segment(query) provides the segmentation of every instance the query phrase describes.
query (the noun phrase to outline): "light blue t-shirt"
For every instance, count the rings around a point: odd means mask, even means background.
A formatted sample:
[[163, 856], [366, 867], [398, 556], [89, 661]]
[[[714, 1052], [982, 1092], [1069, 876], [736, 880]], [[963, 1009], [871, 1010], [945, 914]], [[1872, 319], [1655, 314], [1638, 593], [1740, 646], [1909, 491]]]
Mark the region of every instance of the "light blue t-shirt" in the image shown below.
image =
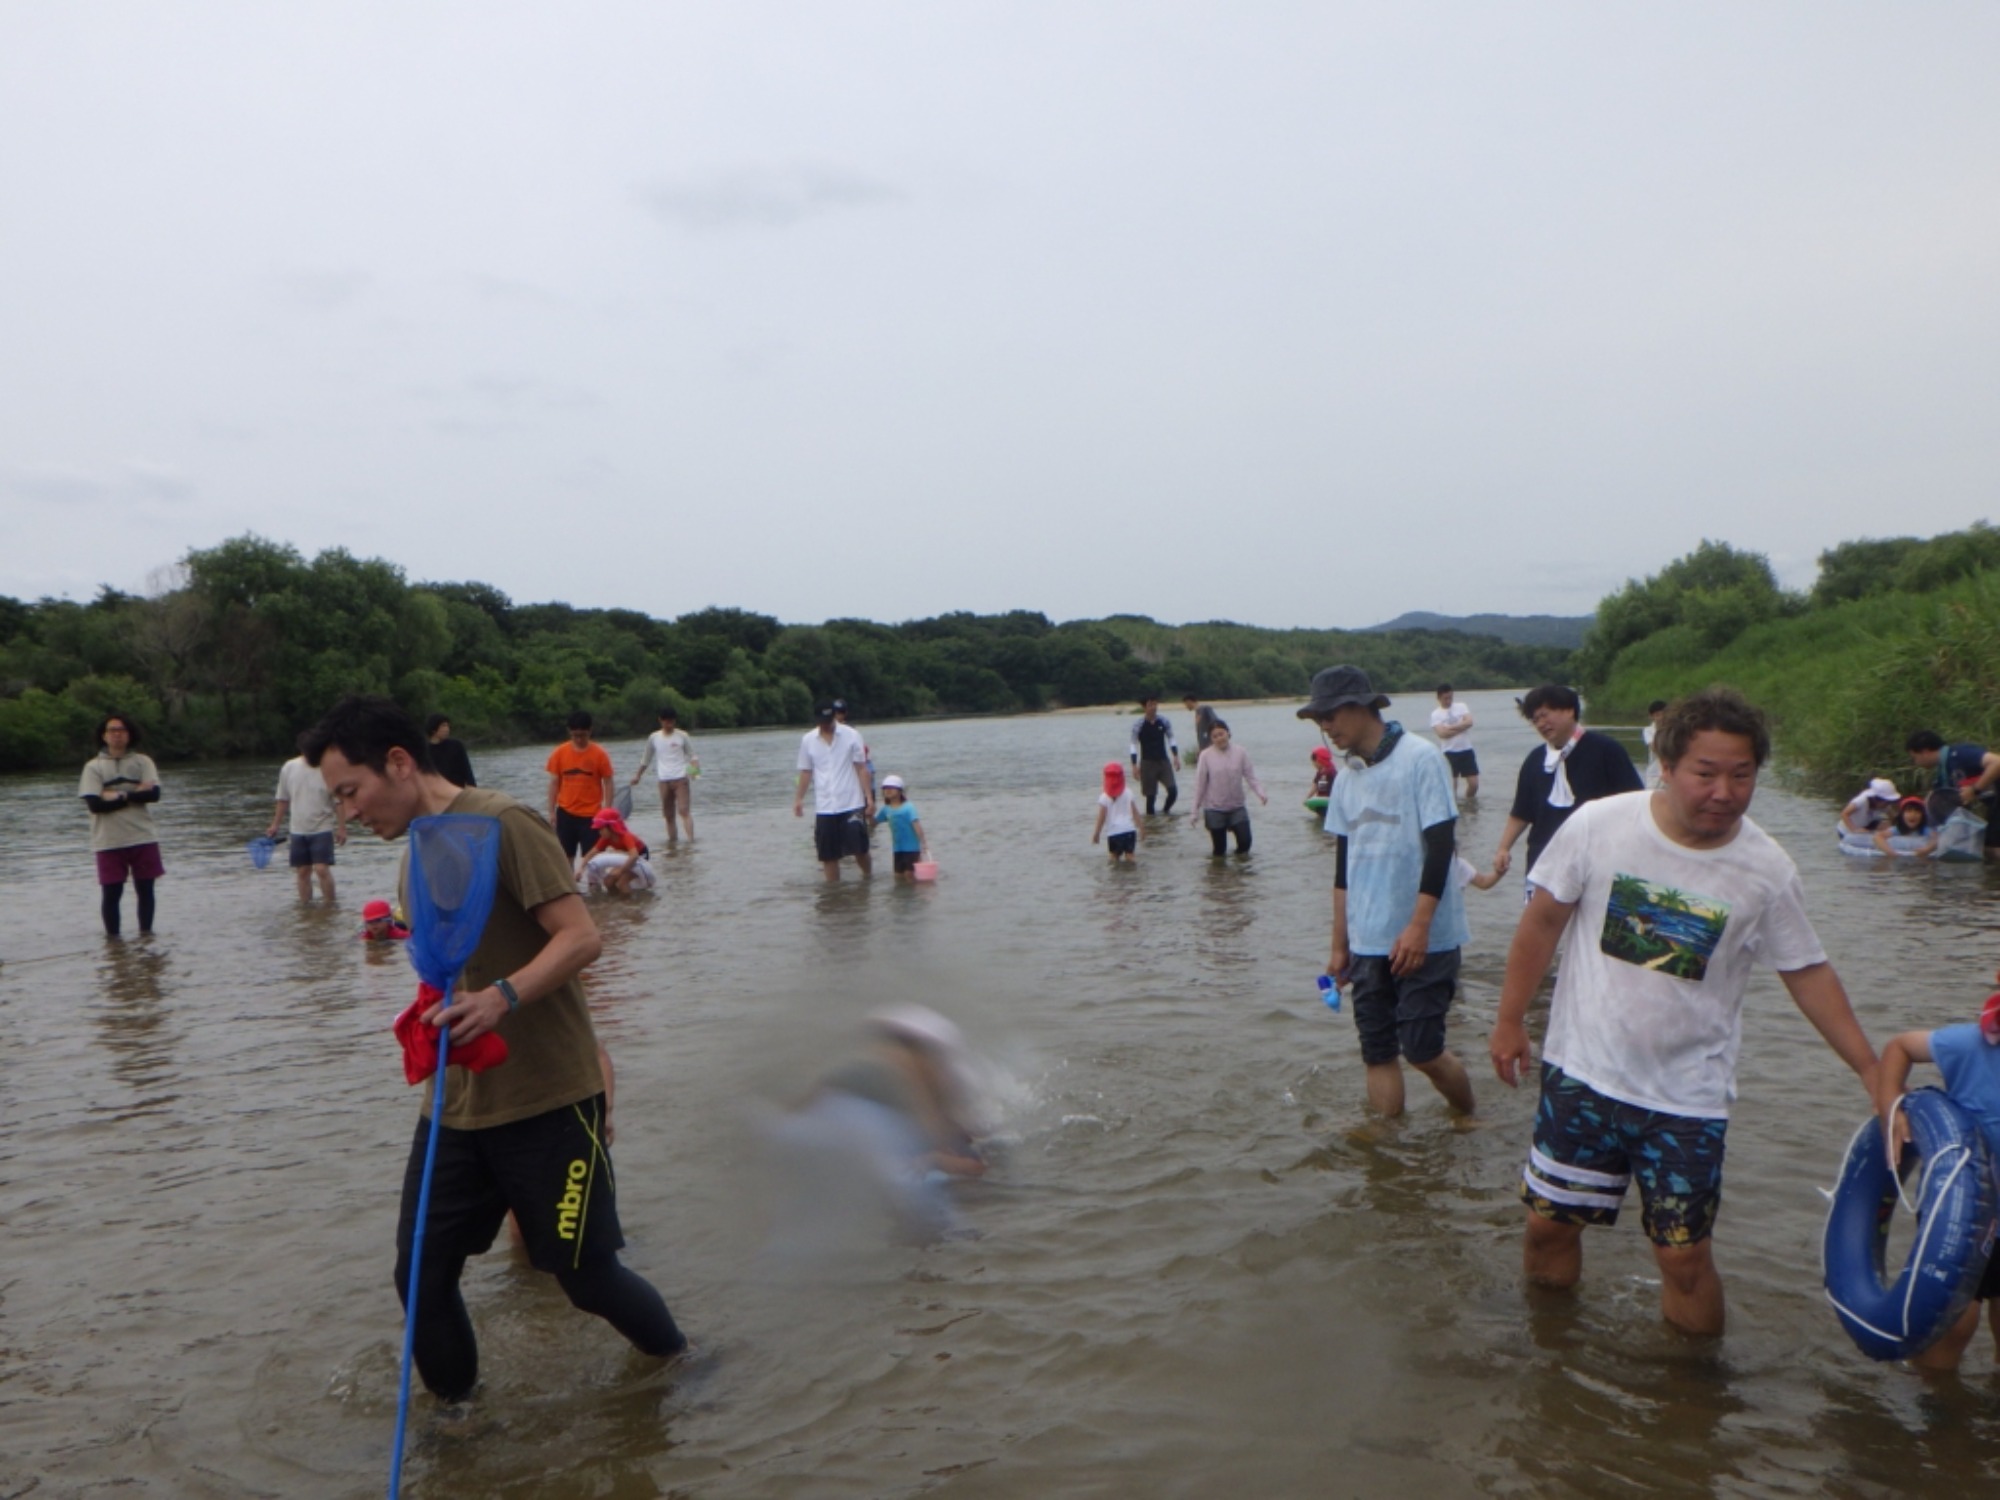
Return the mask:
[[1941, 1072], [1949, 1097], [1974, 1116], [1990, 1149], [2000, 1161], [2000, 1047], [1986, 1045], [1976, 1022], [1935, 1030], [1930, 1037], [1932, 1057]]
[[[1325, 832], [1347, 838], [1347, 912], [1349, 947], [1356, 956], [1385, 957], [1414, 914], [1424, 860], [1422, 830], [1457, 818], [1450, 771], [1441, 751], [1428, 741], [1404, 734], [1381, 763], [1359, 768], [1343, 767], [1333, 783], [1324, 823]], [[1462, 885], [1448, 876], [1430, 927], [1429, 952], [1461, 948], [1469, 939]]]
[[879, 823], [886, 821], [890, 826], [893, 852], [921, 852], [921, 842], [914, 826], [921, 818], [914, 804], [906, 801], [896, 805], [882, 804], [877, 811], [875, 821]]

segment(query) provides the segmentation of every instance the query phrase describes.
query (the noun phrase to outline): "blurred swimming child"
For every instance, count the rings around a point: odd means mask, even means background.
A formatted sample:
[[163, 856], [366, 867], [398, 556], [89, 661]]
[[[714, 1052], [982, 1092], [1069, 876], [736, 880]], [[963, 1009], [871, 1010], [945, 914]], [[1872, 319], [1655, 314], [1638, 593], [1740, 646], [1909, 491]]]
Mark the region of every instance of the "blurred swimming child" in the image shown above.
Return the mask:
[[890, 774], [881, 780], [883, 803], [874, 816], [875, 823], [887, 822], [891, 831], [893, 868], [897, 879], [913, 879], [917, 862], [930, 860], [927, 841], [917, 808], [908, 801], [904, 778]]
[[768, 1135], [779, 1168], [779, 1222], [773, 1246], [791, 1254], [880, 1247], [885, 1235], [914, 1244], [936, 1240], [958, 1223], [945, 1186], [951, 1179], [983, 1176], [987, 1166], [977, 1141], [985, 1126], [976, 1066], [957, 1025], [922, 1005], [898, 1005], [874, 1013], [867, 1019], [863, 1051], [822, 1078], [807, 1101], [772, 1124]]
[[410, 936], [410, 929], [398, 920], [389, 902], [377, 898], [365, 904], [362, 910], [363, 925], [361, 935], [367, 942], [376, 943], [407, 940]]
[[1096, 845], [1102, 837], [1108, 840], [1109, 855], [1113, 862], [1135, 862], [1137, 843], [1141, 835], [1137, 820], [1133, 793], [1126, 782], [1123, 764], [1113, 761], [1105, 764], [1102, 775], [1102, 790], [1097, 798], [1098, 808], [1091, 841]]

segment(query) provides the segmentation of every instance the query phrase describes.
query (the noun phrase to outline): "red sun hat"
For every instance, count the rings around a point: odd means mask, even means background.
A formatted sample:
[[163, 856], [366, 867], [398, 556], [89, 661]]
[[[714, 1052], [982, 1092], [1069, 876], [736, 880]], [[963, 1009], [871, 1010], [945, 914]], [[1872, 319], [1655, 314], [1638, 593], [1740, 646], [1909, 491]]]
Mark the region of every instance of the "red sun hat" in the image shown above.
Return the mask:
[[1329, 769], [1332, 765], [1332, 753], [1324, 744], [1313, 748], [1311, 752], [1311, 758], [1318, 764]]
[[393, 915], [392, 908], [386, 900], [376, 899], [365, 904], [361, 914], [365, 922], [390, 919]]
[[1115, 798], [1125, 790], [1125, 772], [1122, 763], [1114, 761], [1106, 763], [1103, 769], [1103, 783], [1105, 794]]
[[615, 809], [607, 807], [599, 810], [593, 817], [591, 826], [595, 828], [616, 827], [623, 828], [623, 820]]

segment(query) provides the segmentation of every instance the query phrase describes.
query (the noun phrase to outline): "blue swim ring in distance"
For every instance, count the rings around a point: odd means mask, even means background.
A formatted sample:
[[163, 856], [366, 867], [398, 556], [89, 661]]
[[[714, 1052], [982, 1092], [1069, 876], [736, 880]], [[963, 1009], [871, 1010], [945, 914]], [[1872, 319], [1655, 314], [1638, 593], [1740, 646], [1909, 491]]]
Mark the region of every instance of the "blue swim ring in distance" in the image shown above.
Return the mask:
[[1975, 1292], [1995, 1243], [1996, 1196], [1988, 1150], [1970, 1116], [1939, 1090], [1927, 1088], [1905, 1095], [1902, 1106], [1910, 1124], [1914, 1153], [1921, 1165], [1916, 1197], [1917, 1233], [1904, 1267], [1892, 1281], [1886, 1276], [1885, 1253], [1889, 1226], [1899, 1198], [1899, 1182], [1887, 1163], [1880, 1119], [1871, 1117], [1853, 1136], [1830, 1208], [1822, 1245], [1825, 1292], [1849, 1335], [1864, 1354], [1876, 1360], [1903, 1360], [1922, 1352], [1953, 1324]]

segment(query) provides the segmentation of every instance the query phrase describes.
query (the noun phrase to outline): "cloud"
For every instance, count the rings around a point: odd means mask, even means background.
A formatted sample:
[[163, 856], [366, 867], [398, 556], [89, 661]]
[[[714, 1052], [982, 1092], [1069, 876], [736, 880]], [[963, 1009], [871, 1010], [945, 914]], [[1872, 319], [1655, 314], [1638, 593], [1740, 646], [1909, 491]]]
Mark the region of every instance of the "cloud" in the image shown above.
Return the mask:
[[295, 305], [318, 311], [330, 311], [352, 302], [366, 290], [374, 279], [370, 273], [349, 269], [292, 272], [280, 278], [280, 286], [287, 300]]
[[572, 305], [571, 299], [545, 287], [530, 282], [478, 272], [468, 272], [457, 278], [483, 303], [520, 304], [553, 308], [566, 308]]
[[196, 487], [185, 475], [166, 466], [143, 461], [131, 461], [106, 469], [95, 470], [59, 465], [0, 466], [0, 499], [47, 505], [127, 505], [182, 506], [196, 497]]
[[566, 385], [529, 375], [486, 373], [467, 376], [455, 386], [426, 385], [412, 388], [412, 394], [420, 400], [440, 406], [466, 406], [472, 414], [434, 418], [434, 425], [448, 431], [497, 430], [497, 418], [539, 411], [564, 413], [600, 410], [609, 405], [603, 394], [585, 387]]
[[723, 231], [739, 229], [787, 229], [810, 219], [903, 202], [907, 196], [893, 185], [827, 166], [800, 163], [778, 168], [744, 168], [703, 179], [656, 183], [640, 192], [646, 206], [667, 223], [693, 231]]

